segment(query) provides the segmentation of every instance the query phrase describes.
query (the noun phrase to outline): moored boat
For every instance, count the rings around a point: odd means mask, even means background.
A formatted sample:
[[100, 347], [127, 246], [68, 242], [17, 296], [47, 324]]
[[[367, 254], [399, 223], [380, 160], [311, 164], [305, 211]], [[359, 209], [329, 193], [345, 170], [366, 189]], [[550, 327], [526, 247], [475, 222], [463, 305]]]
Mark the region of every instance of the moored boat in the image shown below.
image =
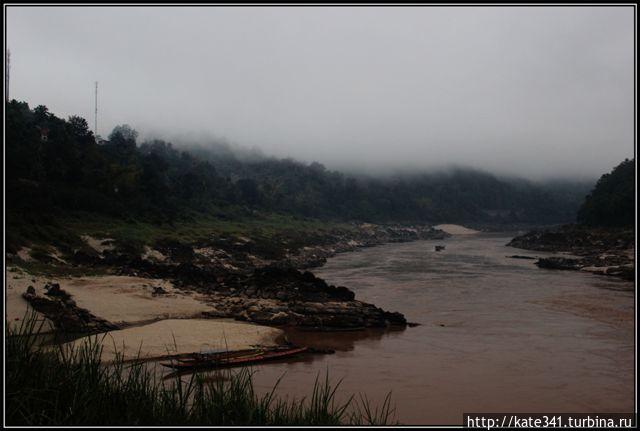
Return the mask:
[[241, 356], [255, 355], [264, 352], [264, 348], [253, 348], [251, 349], [246, 349], [234, 351], [226, 351], [206, 353], [200, 352], [191, 354], [185, 357], [179, 357], [175, 358], [177, 361], [185, 363], [204, 361], [217, 361], [224, 360]]
[[254, 364], [276, 359], [288, 358], [308, 350], [307, 347], [279, 347], [275, 348], [255, 349], [241, 351], [207, 355], [199, 354], [193, 354], [191, 357], [183, 358], [175, 362], [167, 363], [161, 363], [163, 366], [177, 370], [191, 370], [209, 368], [217, 368], [230, 367]]

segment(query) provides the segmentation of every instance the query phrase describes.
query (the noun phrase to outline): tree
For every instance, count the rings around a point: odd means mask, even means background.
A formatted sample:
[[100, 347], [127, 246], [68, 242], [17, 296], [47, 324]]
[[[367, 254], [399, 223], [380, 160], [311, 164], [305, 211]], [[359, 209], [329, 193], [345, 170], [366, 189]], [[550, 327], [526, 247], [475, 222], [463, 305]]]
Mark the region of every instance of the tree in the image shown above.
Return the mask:
[[127, 124], [115, 126], [109, 136], [109, 141], [119, 141], [136, 142], [138, 135], [137, 131]]
[[41, 123], [45, 121], [49, 118], [51, 114], [49, 112], [47, 107], [43, 105], [38, 105], [33, 111], [34, 119], [35, 117], [36, 122]]
[[244, 201], [250, 205], [254, 205], [258, 204], [261, 200], [261, 195], [259, 190], [258, 185], [255, 180], [251, 179], [239, 179], [236, 184], [240, 191], [241, 196]]
[[87, 121], [83, 118], [79, 116], [69, 116], [68, 122], [71, 133], [76, 137], [82, 139], [92, 136], [92, 132], [89, 129]]
[[110, 134], [108, 142], [105, 144], [108, 150], [120, 163], [122, 165], [130, 164], [135, 156], [136, 150], [136, 141], [138, 134], [135, 130], [125, 123], [124, 125], [116, 126]]
[[633, 226], [635, 219], [635, 164], [634, 159], [625, 159], [609, 173], [604, 174], [598, 181], [594, 189], [588, 194], [578, 212], [577, 221], [582, 224], [593, 226]]

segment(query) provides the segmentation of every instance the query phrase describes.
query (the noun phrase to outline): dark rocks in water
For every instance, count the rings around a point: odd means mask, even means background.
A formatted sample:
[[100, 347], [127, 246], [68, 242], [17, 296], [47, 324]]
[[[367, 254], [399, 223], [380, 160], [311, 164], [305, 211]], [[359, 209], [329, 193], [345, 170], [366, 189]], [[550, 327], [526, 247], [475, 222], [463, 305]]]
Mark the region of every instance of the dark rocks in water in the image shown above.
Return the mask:
[[228, 317], [260, 324], [276, 326], [293, 326], [303, 329], [328, 331], [349, 330], [360, 330], [364, 328], [379, 327], [406, 327], [407, 323], [405, 318], [401, 313], [387, 312], [373, 305], [359, 301], [339, 301], [333, 300], [321, 302], [315, 302], [302, 300], [282, 301], [277, 299], [251, 298], [240, 296], [216, 296], [212, 303], [215, 307], [215, 311], [203, 313], [203, 316], [215, 318]]
[[520, 255], [512, 255], [510, 256], [506, 256], [509, 258], [516, 259], [520, 259], [533, 260], [537, 259], [536, 257]]
[[531, 250], [556, 252], [564, 251], [579, 255], [585, 255], [615, 250], [627, 250], [635, 246], [635, 238], [633, 230], [623, 229], [603, 229], [589, 228], [576, 225], [567, 225], [556, 228], [543, 230], [535, 230], [513, 238], [507, 245], [513, 247]]
[[328, 328], [363, 328], [367, 326], [385, 326], [383, 323], [378, 325], [374, 324], [367, 325], [366, 319], [366, 315], [353, 312], [354, 313], [346, 314], [335, 313], [319, 314], [315, 315], [313, 319], [303, 319], [298, 323], [302, 326], [308, 325], [310, 323], [314, 326], [318, 326]]
[[632, 229], [615, 229], [593, 228], [577, 225], [566, 225], [558, 228], [543, 230], [536, 230], [514, 238], [506, 245], [525, 249], [552, 252], [567, 252], [581, 257], [579, 259], [556, 257], [540, 258], [535, 264], [542, 268], [576, 270], [585, 270], [596, 274], [616, 276], [630, 281], [635, 279], [635, 264], [634, 259], [635, 235]]
[[359, 301], [349, 301], [351, 302], [331, 303], [303, 303], [290, 309], [295, 313], [294, 322], [298, 327], [306, 327], [325, 328], [326, 330], [339, 329], [355, 329], [373, 327], [406, 326], [406, 320], [401, 313], [387, 312], [371, 304], [364, 303]]
[[610, 257], [606, 256], [598, 259], [587, 257], [576, 259], [557, 257], [542, 258], [535, 263], [541, 268], [567, 270], [585, 270], [597, 274], [617, 277], [629, 281], [635, 281], [635, 268], [633, 264], [628, 264], [614, 255]]
[[553, 269], [578, 270], [582, 268], [578, 259], [574, 259], [559, 257], [549, 257], [547, 258], [541, 258], [535, 263], [538, 267], [542, 268]]
[[438, 252], [444, 250], [445, 250], [445, 246], [441, 245], [436, 245], [435, 247], [435, 251]]
[[635, 281], [635, 268], [631, 265], [627, 265], [623, 266], [620, 266], [608, 268], [605, 272], [606, 275], [618, 277], [628, 281]]
[[586, 257], [577, 259], [558, 257], [541, 258], [535, 263], [541, 268], [565, 270], [585, 270], [597, 274], [617, 277], [629, 281], [635, 281], [635, 268], [633, 264], [625, 263], [625, 260], [614, 255], [600, 258]]
[[378, 310], [382, 311], [382, 316], [384, 320], [384, 326], [394, 326], [392, 325], [406, 326], [407, 324], [406, 317], [405, 319], [404, 315], [398, 312], [389, 312], [378, 309]]

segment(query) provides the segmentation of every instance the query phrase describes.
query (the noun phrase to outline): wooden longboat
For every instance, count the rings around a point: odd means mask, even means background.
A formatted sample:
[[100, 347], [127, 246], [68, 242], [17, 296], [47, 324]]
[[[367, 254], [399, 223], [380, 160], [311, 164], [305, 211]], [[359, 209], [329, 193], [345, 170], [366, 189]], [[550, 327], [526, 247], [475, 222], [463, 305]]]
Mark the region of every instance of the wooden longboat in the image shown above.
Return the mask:
[[308, 350], [308, 347], [296, 347], [294, 348], [279, 348], [268, 350], [268, 349], [261, 351], [247, 354], [220, 358], [206, 359], [199, 359], [195, 358], [191, 360], [183, 360], [180, 362], [162, 363], [160, 365], [177, 370], [190, 370], [210, 368], [220, 368], [247, 365], [264, 362], [272, 360], [285, 358], [293, 356]]
[[197, 362], [206, 361], [219, 361], [241, 356], [246, 356], [259, 354], [264, 352], [266, 350], [263, 348], [254, 348], [250, 349], [246, 349], [234, 351], [228, 351], [209, 353], [193, 353], [186, 357], [180, 357], [176, 358], [177, 361], [185, 363]]

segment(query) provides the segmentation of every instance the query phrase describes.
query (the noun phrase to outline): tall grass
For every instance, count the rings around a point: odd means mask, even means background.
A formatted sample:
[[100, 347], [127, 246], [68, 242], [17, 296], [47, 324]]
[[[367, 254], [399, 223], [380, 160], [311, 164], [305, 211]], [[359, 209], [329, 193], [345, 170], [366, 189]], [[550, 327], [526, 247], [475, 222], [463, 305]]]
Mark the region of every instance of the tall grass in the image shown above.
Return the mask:
[[317, 376], [310, 397], [297, 400], [282, 399], [275, 394], [279, 380], [269, 394], [257, 395], [253, 385], [253, 372], [247, 368], [222, 371], [223, 378], [212, 380], [195, 373], [186, 381], [178, 376], [167, 382], [160, 379], [155, 371], [141, 361], [125, 362], [121, 355], [108, 364], [101, 362], [102, 347], [96, 335], [76, 347], [60, 346], [53, 348], [40, 345], [36, 334], [40, 324], [32, 314], [18, 326], [6, 327], [6, 425], [345, 425], [384, 425], [390, 421], [394, 412], [388, 395], [381, 407], [373, 409], [365, 396], [351, 397], [345, 402], [336, 401], [336, 392], [340, 384], [331, 385], [327, 372], [322, 380]]

